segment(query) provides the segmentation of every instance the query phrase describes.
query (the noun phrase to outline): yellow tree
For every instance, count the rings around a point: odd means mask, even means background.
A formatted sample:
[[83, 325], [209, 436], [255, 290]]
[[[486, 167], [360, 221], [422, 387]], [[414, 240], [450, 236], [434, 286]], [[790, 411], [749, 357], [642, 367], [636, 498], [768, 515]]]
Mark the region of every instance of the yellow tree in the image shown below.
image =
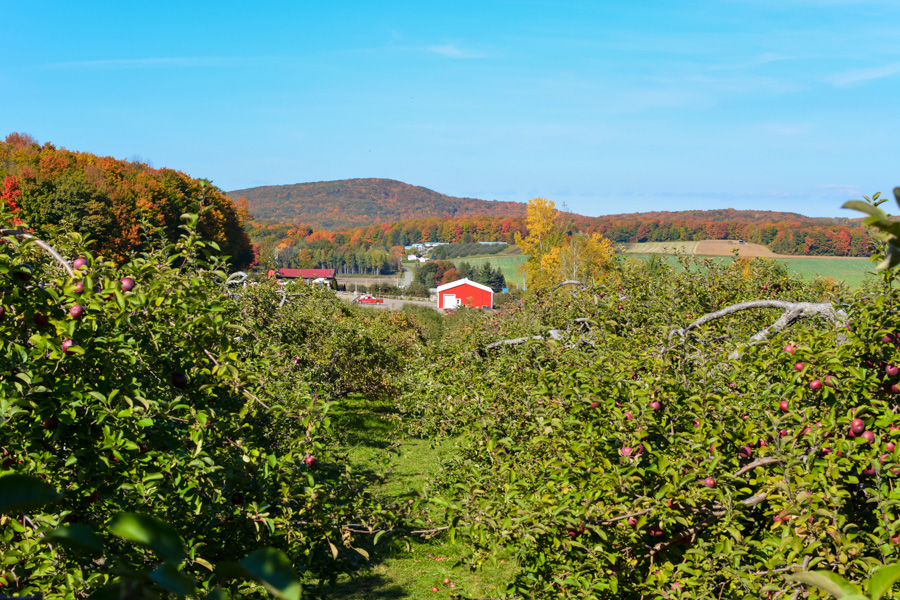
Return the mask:
[[576, 234], [571, 236], [566, 244], [558, 248], [556, 263], [556, 273], [558, 281], [569, 280], [577, 280], [586, 283], [591, 283], [600, 278], [605, 271], [612, 265], [612, 258], [614, 251], [613, 244], [599, 233], [595, 233], [591, 236]]
[[529, 257], [523, 267], [526, 274], [526, 282], [529, 289], [536, 289], [548, 287], [552, 281], [551, 276], [558, 261], [556, 257], [558, 251], [554, 250], [563, 237], [557, 219], [559, 212], [555, 207], [555, 203], [551, 200], [539, 197], [528, 200], [527, 219], [528, 236], [524, 237], [517, 233], [515, 237], [517, 246], [521, 249], [522, 253]]

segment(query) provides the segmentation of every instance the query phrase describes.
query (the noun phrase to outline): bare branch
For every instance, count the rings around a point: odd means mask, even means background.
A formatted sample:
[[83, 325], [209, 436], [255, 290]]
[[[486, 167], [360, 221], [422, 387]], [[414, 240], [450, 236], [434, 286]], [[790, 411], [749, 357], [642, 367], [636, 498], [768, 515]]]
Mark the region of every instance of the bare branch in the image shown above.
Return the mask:
[[75, 273], [64, 258], [54, 249], [50, 245], [28, 233], [21, 230], [4, 229], [0, 229], [0, 235], [16, 237], [33, 240], [35, 244], [42, 248], [53, 258], [62, 265], [69, 275], [69, 276], [74, 277]]
[[[493, 342], [485, 346], [485, 350], [489, 350], [506, 345], [519, 345], [534, 340], [545, 340], [543, 336], [538, 335], [536, 336], [532, 336], [503, 340]], [[563, 338], [562, 331], [554, 329], [548, 331], [548, 338], [560, 342]]]
[[578, 280], [566, 280], [554, 286], [550, 291], [552, 292], [561, 287], [569, 285], [576, 285], [582, 287], [587, 287], [584, 283]]
[[[770, 335], [792, 325], [803, 318], [816, 317], [824, 318], [834, 325], [841, 325], [846, 319], [846, 313], [835, 309], [831, 303], [792, 302], [777, 300], [753, 300], [732, 305], [700, 317], [682, 329], [673, 329], [668, 336], [669, 341], [677, 334], [683, 339], [688, 332], [720, 318], [747, 310], [765, 308], [774, 308], [784, 311], [776, 321], [750, 337], [748, 345], [756, 345]], [[729, 358], [735, 359], [741, 355], [736, 349]]]
[[739, 476], [756, 468], [762, 466], [764, 466], [776, 463], [780, 463], [780, 460], [773, 457], [765, 457], [756, 460], [746, 465], [736, 472], [734, 476]]

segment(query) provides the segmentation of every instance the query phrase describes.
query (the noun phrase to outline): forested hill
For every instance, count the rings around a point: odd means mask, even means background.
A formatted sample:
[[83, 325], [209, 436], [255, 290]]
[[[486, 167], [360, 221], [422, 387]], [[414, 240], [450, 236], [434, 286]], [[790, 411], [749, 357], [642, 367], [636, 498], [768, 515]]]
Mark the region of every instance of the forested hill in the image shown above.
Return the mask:
[[42, 236], [49, 227], [61, 227], [88, 235], [94, 241], [93, 252], [118, 260], [145, 248], [148, 229], [161, 229], [171, 241], [181, 234], [181, 214], [197, 209], [201, 194], [208, 209], [200, 221], [198, 230], [205, 239], [215, 241], [235, 267], [244, 267], [254, 259], [253, 248], [243, 226], [244, 216], [232, 201], [219, 190], [173, 169], [155, 169], [141, 162], [122, 160], [59, 148], [49, 143], [39, 144], [28, 134], [12, 133], [0, 145], [0, 202], [16, 213], [16, 218]]
[[337, 230], [378, 223], [386, 223], [416, 219], [481, 216], [524, 217], [526, 213], [525, 203], [481, 200], [448, 196], [423, 187], [388, 179], [366, 178], [286, 185], [257, 187], [226, 192], [235, 201], [242, 197], [247, 199], [249, 212], [256, 218], [281, 223], [301, 223], [328, 230]]

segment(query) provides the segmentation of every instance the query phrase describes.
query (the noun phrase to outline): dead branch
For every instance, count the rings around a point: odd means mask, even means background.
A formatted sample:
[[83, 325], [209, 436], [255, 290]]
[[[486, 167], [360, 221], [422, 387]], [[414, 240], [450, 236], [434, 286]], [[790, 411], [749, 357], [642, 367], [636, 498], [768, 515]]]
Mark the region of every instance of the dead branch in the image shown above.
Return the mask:
[[763, 457], [752, 462], [746, 465], [737, 471], [734, 476], [737, 477], [758, 467], [772, 464], [777, 463], [781, 463], [779, 459], [772, 457]]
[[[779, 300], [755, 300], [735, 304], [702, 316], [697, 319], [684, 328], [672, 330], [668, 336], [669, 342], [677, 334], [684, 340], [687, 333], [710, 322], [745, 310], [756, 309], [775, 308], [783, 311], [782, 315], [773, 323], [750, 337], [748, 345], [756, 345], [770, 335], [792, 325], [803, 318], [820, 317], [825, 319], [834, 325], [841, 325], [846, 319], [846, 312], [834, 309], [832, 303], [791, 302]], [[729, 357], [733, 359], [738, 358], [740, 354], [736, 349]]]
[[0, 235], [9, 236], [33, 240], [35, 244], [46, 251], [53, 258], [62, 265], [70, 277], [74, 277], [75, 273], [64, 258], [54, 249], [50, 245], [28, 233], [21, 230], [5, 229], [0, 229]]
[[571, 285], [576, 285], [582, 287], [587, 287], [584, 283], [578, 280], [566, 280], [554, 286], [550, 291], [552, 292], [561, 287]]
[[[543, 336], [538, 335], [534, 336], [530, 336], [504, 340], [493, 342], [485, 346], [485, 350], [489, 350], [506, 345], [517, 345], [536, 340], [545, 340]], [[548, 331], [548, 338], [557, 341], [561, 341], [563, 338], [563, 333], [561, 330], [553, 329]]]

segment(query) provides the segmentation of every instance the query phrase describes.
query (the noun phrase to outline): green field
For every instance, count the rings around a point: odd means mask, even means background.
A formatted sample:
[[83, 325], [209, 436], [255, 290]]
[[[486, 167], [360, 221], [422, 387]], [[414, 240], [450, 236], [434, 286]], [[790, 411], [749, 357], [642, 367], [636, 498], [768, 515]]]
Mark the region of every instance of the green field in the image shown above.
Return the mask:
[[497, 255], [481, 257], [465, 257], [453, 260], [456, 262], [467, 262], [474, 266], [480, 266], [487, 262], [495, 269], [500, 268], [507, 282], [508, 287], [512, 288], [519, 284], [524, 283], [524, 273], [519, 270], [519, 266], [527, 261], [528, 257], [520, 254], [516, 255]]
[[[805, 280], [811, 280], [817, 277], [831, 276], [836, 280], [844, 282], [852, 288], [860, 288], [867, 274], [874, 271], [874, 266], [868, 258], [851, 259], [828, 257], [821, 258], [799, 258], [773, 259], [786, 265], [789, 271], [796, 274]], [[663, 259], [670, 264], [678, 266], [678, 262], [675, 256], [664, 255]], [[713, 260], [729, 263], [734, 259], [730, 257], [707, 257]], [[629, 254], [628, 258], [649, 259], [650, 254]]]

